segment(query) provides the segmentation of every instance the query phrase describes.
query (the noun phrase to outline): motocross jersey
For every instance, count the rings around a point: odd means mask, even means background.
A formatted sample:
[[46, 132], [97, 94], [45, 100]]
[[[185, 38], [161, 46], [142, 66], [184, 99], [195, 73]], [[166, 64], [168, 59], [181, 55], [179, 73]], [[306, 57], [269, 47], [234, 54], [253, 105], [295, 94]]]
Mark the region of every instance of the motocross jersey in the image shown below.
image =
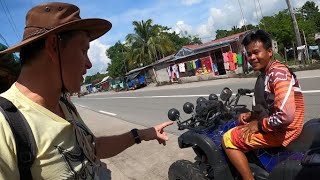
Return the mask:
[[299, 83], [294, 74], [285, 65], [278, 61], [272, 61], [267, 67], [265, 71], [260, 74], [255, 85], [255, 97], [253, 107], [253, 111], [259, 121], [258, 125], [261, 133], [273, 132], [283, 139], [282, 145], [286, 146], [300, 135], [304, 121], [304, 100]]

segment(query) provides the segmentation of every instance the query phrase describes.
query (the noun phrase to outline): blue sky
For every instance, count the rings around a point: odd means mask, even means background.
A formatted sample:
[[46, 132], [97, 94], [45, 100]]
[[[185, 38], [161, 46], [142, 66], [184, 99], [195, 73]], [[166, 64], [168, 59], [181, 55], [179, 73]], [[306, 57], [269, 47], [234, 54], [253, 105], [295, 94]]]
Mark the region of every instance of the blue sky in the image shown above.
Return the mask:
[[[233, 26], [241, 26], [244, 22], [242, 19], [238, 0], [66, 0], [63, 2], [68, 2], [79, 6], [81, 10], [80, 14], [82, 18], [90, 18], [95, 17], [107, 19], [113, 24], [113, 27], [108, 33], [97, 40], [92, 42], [89, 52], [89, 56], [93, 64], [93, 68], [88, 71], [88, 76], [99, 72], [104, 72], [110, 59], [105, 56], [105, 50], [116, 42], [125, 40], [126, 35], [133, 32], [132, 21], [138, 21], [152, 19], [154, 24], [158, 24], [169, 27], [176, 32], [185, 31], [192, 35], [197, 35], [205, 42], [215, 39], [215, 31], [219, 29], [229, 29]], [[0, 32], [10, 46], [15, 44], [20, 41], [22, 36], [25, 22], [25, 15], [30, 8], [40, 3], [49, 2], [44, 0], [0, 0], [0, 23], [1, 25]], [[261, 19], [260, 10], [257, 15], [255, 5], [259, 9], [258, 0], [239, 0], [243, 10], [245, 21], [247, 23], [257, 24], [257, 20]], [[263, 16], [272, 15], [285, 8], [286, 8], [285, 0], [259, 0]], [[308, 0], [291, 0], [293, 7], [300, 7]], [[9, 23], [9, 18], [12, 18], [14, 25]], [[320, 0], [312, 0], [318, 4], [320, 6]], [[9, 10], [11, 17], [9, 17], [5, 14]], [[0, 42], [4, 43], [1, 39]]]

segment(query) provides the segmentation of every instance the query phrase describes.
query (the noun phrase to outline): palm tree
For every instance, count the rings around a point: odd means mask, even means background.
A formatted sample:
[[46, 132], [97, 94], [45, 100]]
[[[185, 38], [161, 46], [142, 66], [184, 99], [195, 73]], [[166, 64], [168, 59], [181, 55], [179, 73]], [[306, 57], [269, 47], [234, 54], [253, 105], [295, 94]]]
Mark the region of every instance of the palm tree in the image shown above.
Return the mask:
[[152, 20], [148, 19], [147, 21], [133, 21], [133, 24], [135, 33], [131, 34], [128, 34], [126, 38], [127, 42], [132, 49], [128, 52], [133, 53], [127, 56], [131, 57], [130, 60], [130, 64], [145, 64], [143, 65], [149, 64], [165, 56], [174, 51], [173, 43], [169, 39], [169, 38], [164, 35], [162, 26], [156, 25], [152, 25]]

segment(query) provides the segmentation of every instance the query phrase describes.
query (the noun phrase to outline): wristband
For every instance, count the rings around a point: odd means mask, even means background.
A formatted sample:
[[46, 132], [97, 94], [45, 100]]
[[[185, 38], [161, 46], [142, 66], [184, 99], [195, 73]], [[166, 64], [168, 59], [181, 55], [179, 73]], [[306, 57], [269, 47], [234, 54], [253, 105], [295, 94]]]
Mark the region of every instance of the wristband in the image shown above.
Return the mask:
[[140, 144], [141, 143], [141, 139], [138, 133], [138, 129], [135, 128], [131, 130], [131, 132], [133, 136], [134, 140], [136, 144]]

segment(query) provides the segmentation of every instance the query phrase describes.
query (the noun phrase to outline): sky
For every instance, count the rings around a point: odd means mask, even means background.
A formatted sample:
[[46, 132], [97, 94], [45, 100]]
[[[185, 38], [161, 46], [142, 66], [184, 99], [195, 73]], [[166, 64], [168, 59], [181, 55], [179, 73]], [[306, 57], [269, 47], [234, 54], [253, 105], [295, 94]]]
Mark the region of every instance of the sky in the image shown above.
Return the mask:
[[[242, 26], [244, 23], [256, 25], [262, 16], [270, 16], [288, 7], [285, 0], [65, 0], [64, 2], [72, 3], [80, 7], [80, 14], [82, 18], [101, 18], [109, 20], [113, 26], [111, 30], [106, 34], [98, 39], [90, 43], [89, 57], [92, 62], [93, 66], [86, 75], [92, 75], [98, 72], [105, 73], [107, 67], [110, 60], [105, 54], [106, 49], [114, 45], [117, 41], [124, 42], [127, 35], [134, 32], [132, 22], [137, 21], [152, 19], [154, 24], [170, 27], [174, 31], [178, 33], [187, 31], [188, 34], [197, 36], [201, 38], [204, 43], [215, 39], [216, 30], [221, 29], [225, 29], [229, 30], [234, 26]], [[25, 24], [25, 15], [30, 8], [38, 4], [50, 1], [42, 0], [0, 0], [0, 33], [5, 39], [7, 43], [11, 46], [21, 41]], [[291, 0], [293, 7], [300, 7], [308, 0]], [[320, 0], [312, 0], [320, 7]], [[243, 12], [243, 17], [240, 9], [239, 2]], [[5, 43], [0, 38], [0, 43]]]

